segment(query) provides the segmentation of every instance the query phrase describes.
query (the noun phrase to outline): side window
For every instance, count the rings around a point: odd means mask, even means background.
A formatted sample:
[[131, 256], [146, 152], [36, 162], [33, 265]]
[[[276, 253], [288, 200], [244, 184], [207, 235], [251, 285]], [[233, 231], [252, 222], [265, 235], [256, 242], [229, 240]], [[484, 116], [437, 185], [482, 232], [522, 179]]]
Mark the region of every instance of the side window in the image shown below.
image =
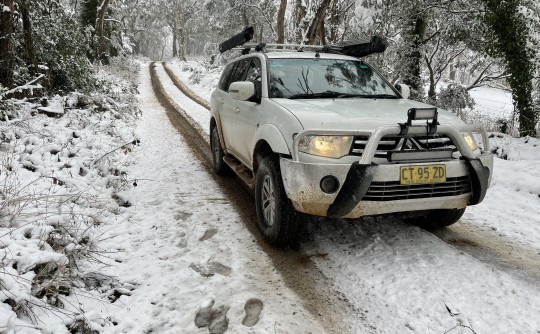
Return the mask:
[[234, 72], [235, 67], [236, 63], [232, 63], [232, 64], [227, 65], [223, 72], [223, 73], [218, 85], [218, 88], [227, 92], [231, 76]]
[[261, 81], [261, 63], [259, 59], [257, 58], [253, 58], [247, 71], [246, 78], [245, 80], [248, 81], [254, 82]]
[[[236, 68], [232, 77], [229, 83], [229, 84], [235, 82], [244, 80], [246, 76], [246, 72], [250, 63], [250, 59], [245, 59], [239, 62], [238, 61]], [[228, 86], [227, 89], [228, 91]]]

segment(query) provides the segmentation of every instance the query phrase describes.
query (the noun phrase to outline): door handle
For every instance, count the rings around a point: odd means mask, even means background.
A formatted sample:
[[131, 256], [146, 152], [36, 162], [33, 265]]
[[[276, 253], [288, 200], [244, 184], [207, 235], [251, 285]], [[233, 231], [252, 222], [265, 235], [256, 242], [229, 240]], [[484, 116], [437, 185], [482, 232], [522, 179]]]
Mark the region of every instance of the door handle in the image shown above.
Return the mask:
[[235, 110], [236, 113], [239, 113], [240, 111], [239, 107], [236, 107]]

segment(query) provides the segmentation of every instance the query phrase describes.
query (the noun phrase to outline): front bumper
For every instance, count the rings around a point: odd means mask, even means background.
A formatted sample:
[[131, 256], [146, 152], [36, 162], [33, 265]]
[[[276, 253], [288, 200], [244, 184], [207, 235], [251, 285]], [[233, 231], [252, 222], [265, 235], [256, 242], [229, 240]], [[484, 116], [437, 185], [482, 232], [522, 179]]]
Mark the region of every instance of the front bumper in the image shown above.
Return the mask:
[[[422, 210], [463, 208], [469, 205], [480, 203], [483, 199], [491, 178], [493, 163], [493, 156], [489, 151], [489, 145], [484, 135], [484, 152], [478, 156], [474, 155], [462, 138], [461, 133], [454, 128], [446, 127], [440, 127], [438, 132], [446, 133], [453, 141], [461, 154], [461, 158], [435, 163], [446, 165], [446, 174], [448, 180], [460, 180], [467, 179], [471, 189], [463, 193], [456, 193], [449, 196], [439, 194], [422, 197], [400, 198], [395, 201], [391, 195], [387, 198], [375, 200], [370, 200], [369, 191], [371, 185], [399, 182], [400, 166], [411, 165], [429, 165], [435, 162], [408, 162], [389, 164], [374, 164], [373, 159], [377, 144], [383, 136], [399, 131], [396, 127], [386, 127], [370, 133], [369, 142], [360, 160], [352, 164], [312, 163], [299, 161], [302, 155], [295, 151], [292, 159], [281, 158], [280, 163], [282, 176], [285, 190], [288, 196], [296, 210], [313, 215], [334, 217], [357, 218], [361, 216]], [[322, 191], [320, 187], [321, 178], [329, 175], [333, 176], [340, 182], [339, 190], [332, 194], [328, 194]], [[295, 144], [301, 136], [314, 133], [313, 130], [296, 136]]]

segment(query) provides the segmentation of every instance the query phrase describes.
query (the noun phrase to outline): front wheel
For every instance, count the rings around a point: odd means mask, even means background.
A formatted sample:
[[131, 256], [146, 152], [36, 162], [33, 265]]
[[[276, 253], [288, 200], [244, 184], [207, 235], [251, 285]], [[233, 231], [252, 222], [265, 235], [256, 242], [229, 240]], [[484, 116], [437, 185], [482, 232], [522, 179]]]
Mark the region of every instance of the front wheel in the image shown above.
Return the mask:
[[272, 157], [265, 157], [261, 162], [256, 174], [255, 196], [257, 217], [260, 230], [267, 241], [273, 245], [288, 246], [297, 242], [300, 222], [300, 215], [295, 211], [286, 195], [283, 185], [279, 168], [278, 161]]
[[465, 207], [461, 209], [448, 209], [428, 210], [425, 214], [415, 217], [410, 218], [409, 221], [418, 226], [425, 229], [429, 230], [433, 230], [443, 228], [451, 225], [457, 222], [463, 215], [465, 211]]

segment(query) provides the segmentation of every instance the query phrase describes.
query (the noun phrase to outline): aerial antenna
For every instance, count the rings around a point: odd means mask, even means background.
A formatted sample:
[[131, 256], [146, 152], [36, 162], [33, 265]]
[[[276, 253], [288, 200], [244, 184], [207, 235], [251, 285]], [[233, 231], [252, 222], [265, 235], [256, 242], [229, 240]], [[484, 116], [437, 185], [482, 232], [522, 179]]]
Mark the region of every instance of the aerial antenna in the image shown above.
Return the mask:
[[248, 26], [241, 32], [233, 36], [220, 44], [219, 45], [219, 49], [220, 53], [223, 53], [236, 47], [244, 44], [252, 39], [254, 35], [254, 30], [253, 26]]

